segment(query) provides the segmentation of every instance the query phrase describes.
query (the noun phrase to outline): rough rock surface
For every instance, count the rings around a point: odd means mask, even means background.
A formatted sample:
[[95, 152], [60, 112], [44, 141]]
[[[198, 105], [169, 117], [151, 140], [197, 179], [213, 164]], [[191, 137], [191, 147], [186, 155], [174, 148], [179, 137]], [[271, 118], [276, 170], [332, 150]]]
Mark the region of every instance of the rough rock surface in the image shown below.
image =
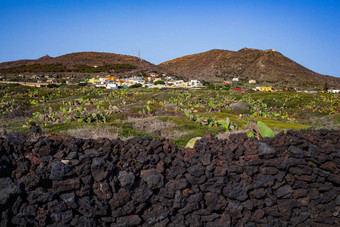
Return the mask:
[[233, 110], [248, 110], [249, 108], [248, 104], [244, 102], [234, 102], [236, 103], [232, 103], [228, 106]]
[[229, 140], [219, 140], [208, 135], [197, 141], [194, 148], [180, 150], [168, 140], [136, 137], [127, 141], [106, 139], [86, 140], [69, 137], [42, 137], [35, 141], [28, 141], [20, 137], [12, 137], [0, 138], [0, 226], [147, 226], [151, 225], [166, 226], [340, 226], [340, 131], [318, 130], [320, 131], [292, 131], [259, 141], [255, 138], [247, 138], [245, 134], [230, 135]]

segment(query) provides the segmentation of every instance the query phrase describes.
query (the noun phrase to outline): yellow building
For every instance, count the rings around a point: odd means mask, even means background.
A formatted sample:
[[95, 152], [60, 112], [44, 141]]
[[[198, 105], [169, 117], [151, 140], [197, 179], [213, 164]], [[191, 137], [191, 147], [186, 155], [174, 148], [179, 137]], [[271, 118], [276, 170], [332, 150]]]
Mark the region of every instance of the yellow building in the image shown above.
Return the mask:
[[188, 83], [182, 83], [179, 85], [183, 88], [188, 88]]
[[21, 84], [22, 86], [35, 87], [41, 87], [41, 84], [33, 83], [24, 83], [26, 84]]
[[96, 84], [100, 84], [100, 80], [98, 79], [92, 78], [88, 80], [89, 83]]
[[259, 87], [259, 90], [262, 91], [272, 91], [272, 87]]
[[108, 78], [107, 76], [107, 80], [116, 81], [117, 78], [113, 76], [109, 76]]

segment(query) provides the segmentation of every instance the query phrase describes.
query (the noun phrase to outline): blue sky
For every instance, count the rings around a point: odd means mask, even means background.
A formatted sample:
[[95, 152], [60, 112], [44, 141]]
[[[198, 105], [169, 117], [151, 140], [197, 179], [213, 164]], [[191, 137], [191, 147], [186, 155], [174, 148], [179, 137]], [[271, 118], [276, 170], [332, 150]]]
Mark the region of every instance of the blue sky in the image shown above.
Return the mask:
[[86, 51], [95, 51], [117, 53], [137, 56], [139, 50], [142, 58], [155, 64], [181, 56], [216, 49], [238, 50], [244, 47], [263, 49], [269, 49], [273, 48], [290, 58], [308, 68], [319, 73], [340, 77], [340, 0], [297, 0], [293, 1], [275, 0], [264, 0], [184, 1], [174, 0], [170, 1], [136, 0], [115, 1], [85, 0], [81, 1], [73, 0], [0, 0], [0, 22], [1, 26], [0, 41], [0, 62], [21, 59], [35, 59], [47, 54], [53, 57], [73, 52]]

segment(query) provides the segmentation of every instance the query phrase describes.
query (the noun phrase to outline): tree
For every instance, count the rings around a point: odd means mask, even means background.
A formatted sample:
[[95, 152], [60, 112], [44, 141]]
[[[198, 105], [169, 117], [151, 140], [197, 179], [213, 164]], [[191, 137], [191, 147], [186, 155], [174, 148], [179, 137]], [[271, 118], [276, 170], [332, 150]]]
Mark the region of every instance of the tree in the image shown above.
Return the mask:
[[221, 89], [229, 91], [231, 89], [231, 85], [226, 85]]
[[137, 88], [142, 87], [142, 84], [138, 83], [136, 84], [134, 84], [129, 87], [131, 88]]
[[204, 81], [203, 79], [202, 84], [204, 86], [209, 86], [211, 84], [207, 81]]
[[165, 85], [165, 82], [160, 80], [155, 82], [154, 81], [154, 85]]
[[326, 93], [329, 89], [329, 86], [326, 80], [323, 87], [323, 89]]
[[143, 71], [142, 71], [137, 75], [140, 77], [147, 77], [147, 74]]

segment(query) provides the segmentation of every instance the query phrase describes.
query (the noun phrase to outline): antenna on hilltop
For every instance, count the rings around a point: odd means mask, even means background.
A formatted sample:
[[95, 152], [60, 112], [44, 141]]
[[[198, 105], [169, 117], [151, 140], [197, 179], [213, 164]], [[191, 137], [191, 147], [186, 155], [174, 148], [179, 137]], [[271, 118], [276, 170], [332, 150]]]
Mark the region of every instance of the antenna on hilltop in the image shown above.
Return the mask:
[[140, 54], [140, 49], [138, 52], [138, 57], [141, 61]]

